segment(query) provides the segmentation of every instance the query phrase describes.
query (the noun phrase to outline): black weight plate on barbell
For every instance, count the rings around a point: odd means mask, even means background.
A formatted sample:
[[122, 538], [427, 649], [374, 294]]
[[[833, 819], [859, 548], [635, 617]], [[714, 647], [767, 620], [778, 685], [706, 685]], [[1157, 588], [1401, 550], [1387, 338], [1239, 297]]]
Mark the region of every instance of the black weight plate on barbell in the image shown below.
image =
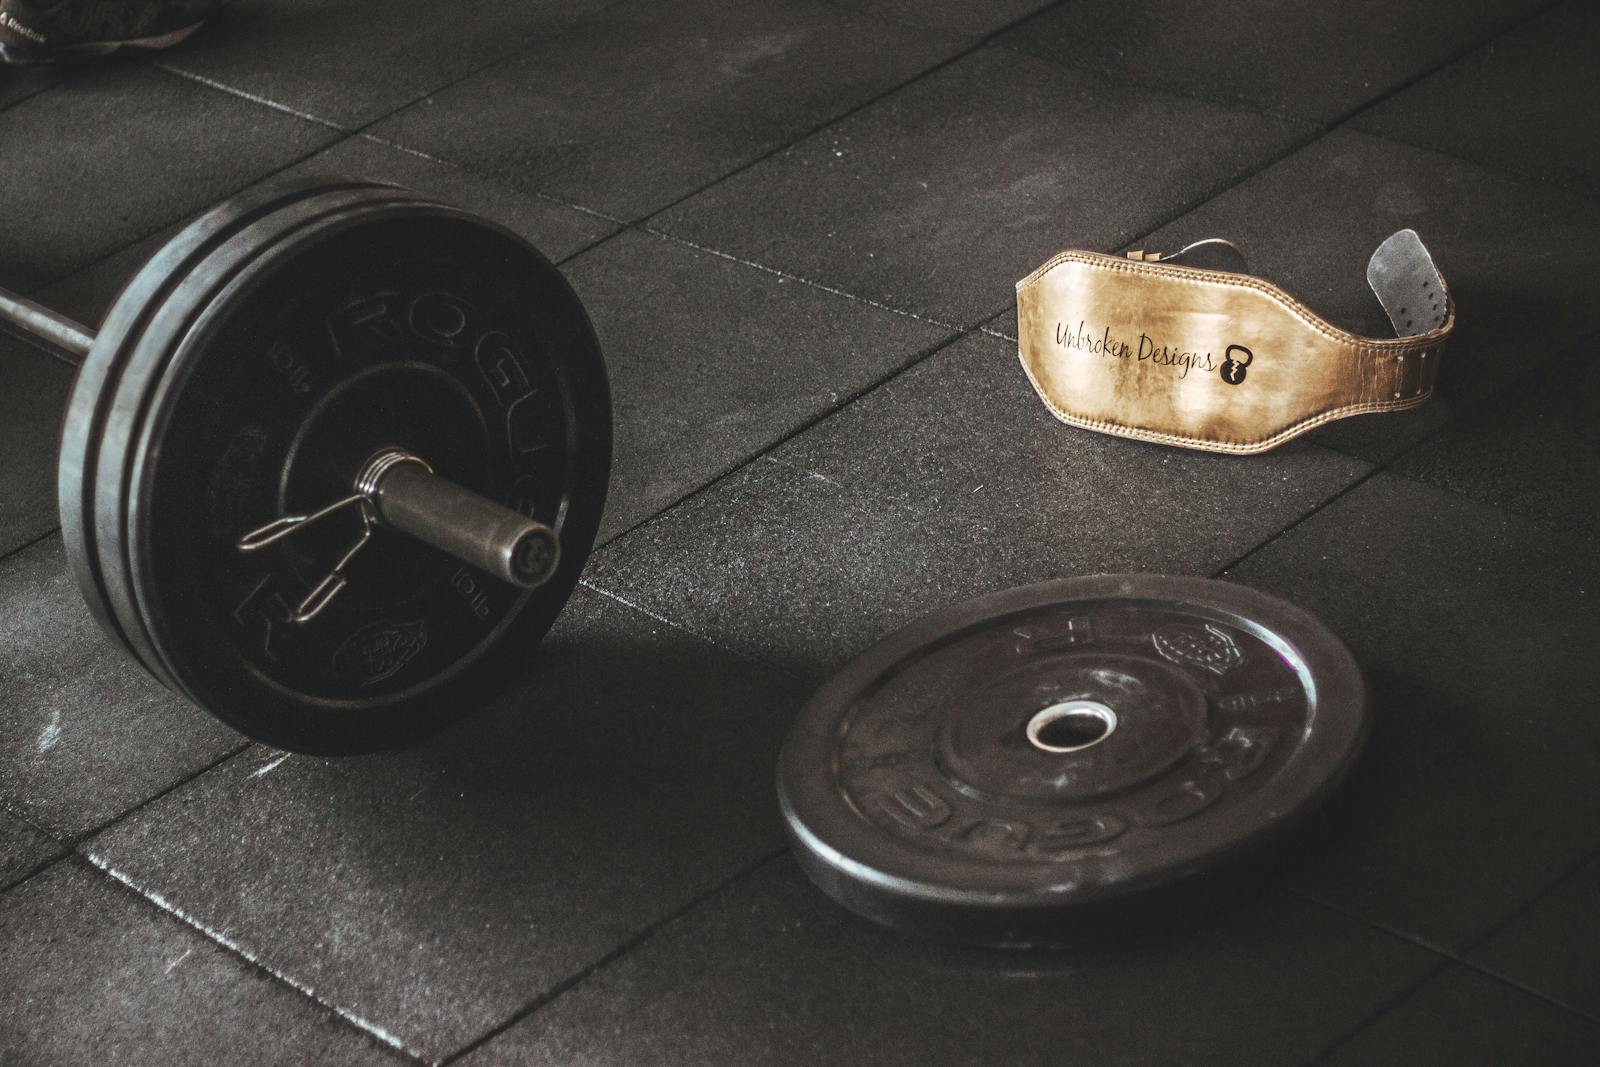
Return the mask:
[[[129, 354], [173, 289], [187, 278], [194, 265], [252, 221], [304, 196], [327, 192], [334, 187], [327, 178], [279, 180], [235, 196], [197, 217], [164, 245], [124, 285], [103, 320], [71, 390], [64, 418], [57, 476], [59, 510], [65, 553], [86, 603], [102, 628], [143, 663], [115, 617], [104, 588], [93, 525], [95, 477], [103, 425]], [[342, 187], [366, 186], [372, 183], [345, 181], [336, 184]]]
[[[122, 547], [115, 560], [132, 600], [119, 611], [140, 624], [166, 670], [192, 698], [253, 737], [300, 751], [351, 752], [400, 744], [438, 728], [479, 705], [536, 645], [572, 591], [598, 528], [610, 457], [610, 411], [603, 362], [583, 308], [552, 264], [510, 232], [448, 208], [378, 190], [351, 190], [314, 198], [259, 220], [193, 274], [210, 296], [170, 315], [143, 342], [165, 358], [134, 357], [147, 379], [125, 374], [116, 408], [137, 407], [137, 416], [109, 423], [104, 453], [122, 458], [116, 494], [102, 509], [100, 542]], [[403, 535], [381, 530], [349, 570], [351, 586], [313, 622], [295, 625], [286, 616], [349, 542], [358, 525], [352, 514], [247, 557], [235, 549], [239, 535], [282, 514], [312, 510], [345, 494], [364, 460], [383, 446], [402, 446], [426, 458], [445, 477], [550, 522], [561, 536], [563, 559], [556, 578], [536, 591], [513, 590]]]
[[786, 828], [802, 865], [816, 884], [849, 909], [896, 928], [931, 938], [1006, 947], [1065, 945], [1091, 936], [1111, 915], [1120, 918], [1255, 853], [1326, 796], [1352, 765], [1366, 732], [1366, 691], [1359, 669], [1345, 647], [1315, 617], [1277, 598], [1234, 584], [1203, 579], [1131, 575], [1067, 579], [996, 593], [918, 620], [863, 653], [821, 688], [798, 716], [780, 756], [778, 787]]
[[104, 386], [111, 396], [99, 423], [91, 526], [101, 590], [115, 627], [140, 662], [170, 688], [205, 703], [188, 690], [157, 647], [141, 611], [131, 566], [128, 517], [138, 498], [133, 486], [135, 454], [131, 447], [149, 416], [156, 382], [168, 369], [199, 321], [209, 316], [230, 314], [234, 305], [227, 293], [236, 279], [253, 277], [279, 247], [314, 226], [376, 204], [425, 203], [417, 194], [394, 186], [296, 178], [291, 195], [272, 199], [261, 209], [233, 216], [235, 220], [165, 280], [159, 299], [142, 315], [141, 330], [124, 342], [119, 375]]

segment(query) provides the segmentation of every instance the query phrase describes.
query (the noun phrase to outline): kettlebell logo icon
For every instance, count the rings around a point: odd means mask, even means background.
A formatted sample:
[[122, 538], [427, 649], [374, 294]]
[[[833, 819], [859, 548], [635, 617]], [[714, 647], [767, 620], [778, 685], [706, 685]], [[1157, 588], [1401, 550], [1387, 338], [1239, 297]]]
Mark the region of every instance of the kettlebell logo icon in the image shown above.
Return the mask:
[[1249, 366], [1253, 360], [1253, 354], [1249, 349], [1241, 345], [1230, 345], [1225, 352], [1226, 358], [1220, 369], [1221, 378], [1230, 385], [1238, 385], [1244, 381]]

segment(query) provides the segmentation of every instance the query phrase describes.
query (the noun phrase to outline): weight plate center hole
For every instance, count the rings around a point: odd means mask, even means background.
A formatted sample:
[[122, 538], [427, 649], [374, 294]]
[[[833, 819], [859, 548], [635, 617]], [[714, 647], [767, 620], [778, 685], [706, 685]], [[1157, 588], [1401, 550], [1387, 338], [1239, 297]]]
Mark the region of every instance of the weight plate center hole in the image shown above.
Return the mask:
[[1026, 732], [1029, 742], [1041, 751], [1058, 754], [1082, 751], [1102, 742], [1114, 732], [1118, 721], [1115, 712], [1106, 705], [1091, 700], [1074, 700], [1051, 705], [1036, 713], [1028, 722]]

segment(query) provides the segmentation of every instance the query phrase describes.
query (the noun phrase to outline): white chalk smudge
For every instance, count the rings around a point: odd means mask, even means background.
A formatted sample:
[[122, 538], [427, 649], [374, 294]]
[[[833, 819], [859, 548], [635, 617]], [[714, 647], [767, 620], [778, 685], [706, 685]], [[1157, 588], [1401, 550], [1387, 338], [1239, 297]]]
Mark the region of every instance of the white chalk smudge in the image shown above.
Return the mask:
[[275, 759], [253, 772], [252, 777], [259, 778], [263, 776], [276, 768], [289, 758], [290, 753], [283, 753]]
[[56, 746], [62, 731], [61, 723], [62, 715], [61, 710], [57, 708], [52, 711], [51, 720], [41, 731], [36, 742], [36, 750], [41, 754]]

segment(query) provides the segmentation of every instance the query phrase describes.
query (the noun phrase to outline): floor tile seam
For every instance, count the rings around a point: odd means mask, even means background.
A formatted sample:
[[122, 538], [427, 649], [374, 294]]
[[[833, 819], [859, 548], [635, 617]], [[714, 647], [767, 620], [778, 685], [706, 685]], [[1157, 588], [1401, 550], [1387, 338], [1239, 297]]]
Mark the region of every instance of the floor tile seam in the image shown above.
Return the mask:
[[[1128, 75], [1122, 70], [1101, 69], [1096, 72], [1104, 80], [1112, 80], [1141, 92], [1152, 92], [1168, 98], [1244, 114], [1280, 123], [1285, 122], [1327, 130], [1332, 127], [1324, 120], [1285, 110], [1274, 110], [1246, 99], [1221, 95], [1211, 95], [1195, 89], [1185, 89], [1161, 82]], [[1039, 61], [1061, 70], [1081, 71], [1085, 68], [1069, 66], [1056, 60], [1002, 41], [992, 41], [992, 46], [1021, 57]]]
[[0, 794], [0, 812], [47, 839], [54, 849], [43, 858], [36, 861], [22, 872], [11, 876], [0, 882], [0, 897], [13, 888], [22, 884], [52, 865], [72, 851], [70, 844], [60, 836], [40, 825], [26, 814], [15, 807], [7, 796]]
[[[1452, 410], [1441, 423], [1378, 464], [1382, 469], [1389, 470], [1451, 430], [1475, 420], [1491, 418], [1507, 406], [1515, 403], [1535, 390], [1539, 375], [1571, 353], [1589, 350], [1600, 340], [1600, 326], [1584, 329], [1573, 342], [1546, 350], [1542, 357], [1520, 364], [1514, 376], [1497, 387], [1463, 405], [1460, 410]], [[1409, 481], [1448, 491], [1445, 487], [1393, 472]], [[1332, 445], [1325, 445], [1353, 458], [1362, 459]], [[1457, 493], [1453, 495], [1481, 503], [1486, 502]], [[1447, 377], [1450, 372], [1447, 368], [1439, 372]]]
[[[1444, 421], [1395, 454], [1379, 462], [1370, 461], [1329, 445], [1315, 444], [1311, 446], [1371, 465], [1369, 470], [1211, 575], [1220, 577], [1314, 517], [1333, 504], [1380, 474], [1404, 480], [1495, 511], [1553, 534], [1581, 540], [1581, 536], [1556, 525], [1539, 521], [1490, 501], [1471, 496], [1425, 480], [1411, 477], [1395, 469], [1402, 460], [1462, 423], [1462, 414], [1453, 414]], [[1569, 349], [1562, 349], [1527, 367], [1514, 379], [1468, 406], [1470, 412], [1483, 411], [1494, 401], [1503, 399], [1508, 392], [1528, 385], [1536, 373]], [[1600, 338], [1600, 330], [1592, 335]]]
[[[358, 131], [351, 131], [340, 137], [321, 143], [228, 189], [197, 210], [186, 212], [144, 231], [99, 255], [94, 259], [58, 275], [49, 277], [29, 287], [22, 295], [36, 299], [46, 290], [74, 279], [119, 256], [170, 227], [184, 225], [232, 197], [259, 184], [278, 177], [316, 156], [330, 150], [358, 135]], [[130, 280], [144, 264], [135, 267], [126, 280]], [[75, 367], [81, 367], [79, 363], [70, 363]]]
[[[50, 829], [17, 808], [13, 798], [0, 797], [0, 809], [23, 822], [55, 843], [63, 851], [20, 878], [0, 887], [0, 893], [17, 886], [33, 877], [62, 856], [83, 856], [83, 847], [92, 840], [126, 819], [192, 782], [251, 749], [255, 743], [244, 738], [239, 744], [203, 766], [199, 766], [114, 815], [77, 833], [60, 833]], [[199, 709], [190, 709], [197, 713], [206, 713]]]
[[267, 977], [276, 984], [310, 1001], [368, 1040], [372, 1040], [418, 1064], [432, 1065], [432, 1061], [382, 1026], [319, 994], [313, 986], [269, 964], [245, 945], [186, 911], [153, 889], [146, 889], [103, 857], [91, 853], [75, 852], [69, 855], [67, 862], [76, 862], [141, 900], [147, 906], [188, 927], [235, 959]]
[[165, 61], [152, 59], [149, 66], [165, 73], [200, 85], [258, 106], [264, 107], [300, 120], [342, 133], [354, 132], [343, 125], [310, 112], [299, 110], [271, 99], [182, 68]]
[[[556, 262], [564, 264], [613, 238], [628, 227], [627, 223], [579, 205], [570, 204], [545, 194], [524, 190], [463, 167], [455, 163], [361, 131], [352, 131], [255, 178], [217, 198], [214, 204], [220, 204], [230, 197], [262, 182], [269, 181], [313, 158], [358, 138], [382, 145], [470, 175], [479, 180], [488, 181], [511, 195], [540, 199], [585, 214], [601, 218], [621, 227], [568, 254]], [[174, 222], [168, 222], [123, 243], [92, 260], [65, 273], [29, 287], [29, 295], [37, 297], [42, 291], [70, 281], [97, 268], [167, 228], [204, 213], [207, 207]], [[53, 358], [76, 371], [81, 368], [81, 363], [31, 337], [6, 332], [5, 337], [15, 339]], [[141, 264], [133, 269], [136, 274]]]
[[[994, 38], [1039, 13], [1018, 19], [962, 48], [944, 59], [751, 158], [669, 202], [653, 208], [640, 217], [626, 219], [540, 191], [537, 178], [527, 188], [506, 182], [497, 175], [411, 146], [396, 140], [371, 135], [365, 132], [413, 104], [483, 71], [484, 67], [350, 131], [391, 147], [493, 182], [525, 195], [530, 195], [634, 229], [661, 236], [761, 269], [787, 275], [801, 282], [913, 318], [927, 318], [919, 313], [883, 304], [746, 259], [677, 236], [651, 223], [667, 212], [754, 167], [793, 148], [937, 72], [982, 50]], [[1333, 128], [1301, 119], [1260, 115], [1303, 132], [1282, 152], [1245, 169], [1187, 202], [1183, 207], [1146, 231], [1150, 232], [1194, 210], [1312, 144]], [[1207, 101], [1212, 106], [1230, 110], [1214, 101]], [[939, 326], [947, 325], [937, 320], [925, 319]], [[1151, 89], [1158, 96], [1163, 90]]]
[[[1456, 424], [1452, 421], [1434, 429], [1408, 448], [1381, 463], [1372, 464], [1370, 469], [1218, 570], [1212, 572], [1212, 577], [1220, 578], [1320, 514], [1325, 510], [1379, 475], [1400, 479], [1494, 511], [1552, 534], [1575, 539], [1580, 539], [1562, 528], [1537, 521], [1490, 501], [1476, 498], [1430, 482], [1410, 477], [1393, 469], [1400, 459], [1437, 437]], [[1314, 445], [1318, 449], [1362, 462], [1372, 463], [1326, 445]]]
[[915, 312], [863, 297], [831, 285], [700, 243], [649, 225], [646, 220], [630, 220], [556, 196], [542, 190], [525, 188], [510, 183], [493, 173], [481, 171], [456, 161], [363, 131], [354, 135], [492, 184], [513, 196], [530, 197], [602, 220], [619, 228], [562, 257], [557, 263], [564, 265], [627, 233], [643, 234], [726, 260], [868, 306], [945, 330], [955, 331], [965, 328]]
[[[630, 224], [607, 214], [553, 197], [541, 192], [525, 190], [464, 167], [456, 163], [356, 129], [250, 181], [217, 199], [216, 204], [252, 186], [272, 179], [316, 156], [332, 150], [354, 139], [359, 138], [462, 172], [482, 181], [486, 181], [515, 196], [530, 197], [601, 219], [620, 228], [598, 238], [554, 262], [563, 265], [609, 241], [630, 228]], [[29, 288], [34, 295], [93, 270], [173, 224], [169, 222], [124, 243], [83, 265]], [[75, 371], [81, 368], [81, 364], [31, 337], [17, 335], [16, 340], [54, 358]]]
[[352, 135], [469, 176], [475, 179], [495, 186], [500, 190], [515, 197], [536, 199], [601, 220], [621, 228], [633, 226], [631, 221], [601, 210], [578, 204], [537, 189], [531, 189], [506, 181], [497, 173], [481, 171], [461, 163], [370, 132], [366, 128]]
[[58, 841], [56, 850], [18, 874], [4, 881], [0, 881], [0, 900], [4, 900], [6, 895], [22, 886], [55, 865], [57, 863], [73, 855], [71, 850], [60, 846]]
[[[997, 38], [1029, 20], [1072, 0], [1056, 0], [1047, 8], [1021, 16], [978, 37], [950, 34], [925, 26], [911, 27], [933, 37], [944, 37], [967, 42], [966, 46], [899, 83], [882, 91], [729, 171], [669, 203], [654, 209], [636, 221], [642, 225], [727, 180], [818, 135], [940, 71], [981, 51]], [[866, 12], [850, 9], [881, 23], [901, 28], [895, 21]]]
[[[630, 230], [662, 238], [882, 310], [946, 329], [979, 329], [986, 317], [961, 327], [918, 312], [875, 301], [840, 288], [682, 237], [653, 223], [656, 219], [687, 201], [792, 148], [949, 65], [981, 50], [989, 41], [984, 38], [922, 72], [727, 171], [674, 200], [638, 218], [626, 219], [537, 189], [509, 183], [496, 174], [389, 139], [365, 132], [390, 116], [384, 116], [352, 132], [392, 148], [494, 183], [516, 194], [531, 196], [623, 226], [622, 230], [602, 238], [561, 261], [566, 262]], [[1281, 152], [1269, 155], [1183, 202], [1178, 209], [1157, 216], [1157, 220], [1129, 239], [1135, 241], [1179, 219], [1305, 149], [1331, 132], [1331, 128], [1297, 119], [1269, 116], [1278, 122], [1299, 128], [1302, 135], [1291, 140]]]
[[[444, 91], [532, 48], [549, 38], [531, 30], [522, 42], [494, 58], [425, 91], [406, 98], [399, 104], [369, 120], [347, 125], [296, 109], [270, 97], [252, 93], [222, 81], [205, 76], [176, 65], [183, 53], [152, 56], [146, 62], [151, 66], [261, 106], [300, 118], [306, 121], [351, 134], [357, 134], [434, 95]], [[636, 0], [611, 0], [582, 17], [589, 17]], [[569, 26], [557, 32], [565, 33]]]
[[1372, 928], [1431, 951], [1439, 958], [1421, 979], [1407, 986], [1375, 1008], [1358, 1023], [1321, 1050], [1310, 1062], [1323, 1063], [1342, 1046], [1352, 1040], [1379, 1020], [1400, 1007], [1453, 965], [1475, 973], [1493, 982], [1534, 998], [1566, 1015], [1590, 1023], [1600, 1023], [1600, 1016], [1579, 1009], [1545, 993], [1479, 965], [1461, 955], [1444, 950], [1423, 940], [1410, 937], [1312, 897], [1297, 893], [1301, 898], [1358, 921]]
[[[725, 181], [789, 149], [924, 78], [980, 49], [981, 43], [959, 51], [919, 73], [813, 125], [723, 172], [664, 204], [653, 206], [640, 215], [619, 220], [629, 227], [643, 227], [652, 220]], [[401, 142], [386, 139], [382, 142], [392, 147], [457, 167], [478, 177], [497, 178], [496, 173], [434, 155]], [[542, 191], [536, 188], [551, 176], [547, 174], [530, 180], [529, 186], [518, 189], [599, 217], [616, 220], [610, 213], [570, 202]], [[401, 108], [353, 132], [363, 132], [398, 113]], [[452, 84], [434, 92], [441, 92], [457, 83]]]
[[1600, 1025], [1600, 1012], [1582, 1008], [1563, 1000], [1559, 997], [1486, 965], [1465, 957], [1454, 960], [1460, 965], [1495, 982], [1537, 999], [1561, 1011], [1590, 1023]]
[[1350, 920], [1371, 930], [1408, 944], [1450, 962], [1466, 964], [1462, 954], [1425, 937], [1388, 924], [1307, 889], [1289, 886], [1286, 891], [1301, 901]]
[[25, 94], [0, 107], [0, 114], [61, 86], [65, 79], [60, 79]]
[[1329, 131], [1344, 131], [1397, 146], [1429, 153], [1454, 162], [1469, 165], [1515, 185], [1537, 191], [1555, 190], [1582, 199], [1593, 199], [1600, 184], [1600, 178], [1587, 177], [1576, 171], [1560, 168], [1548, 174], [1521, 168], [1499, 156], [1476, 156], [1410, 139], [1396, 133], [1367, 129], [1349, 120]]
[[1416, 994], [1451, 965], [1451, 959], [1440, 957], [1432, 961], [1423, 974], [1397, 991], [1332, 1039], [1304, 1062], [1308, 1064], [1322, 1064], [1327, 1062], [1339, 1049], [1348, 1044], [1372, 1025]]
[[[770, 159], [793, 149], [901, 91], [957, 62], [965, 59], [989, 46], [989, 41], [985, 40], [973, 47], [965, 49], [919, 74], [742, 164], [668, 203], [652, 210], [635, 223], [645, 226], [688, 201], [730, 180]], [[1286, 152], [1269, 160], [1262, 166], [1249, 168], [1232, 180], [1225, 179], [1222, 186], [1206, 193], [1181, 215], [1218, 195], [1305, 146], [1331, 130], [1303, 120], [1275, 117], [1275, 122], [1303, 130], [1304, 140], [1296, 143]], [[1159, 90], [1147, 90], [1153, 95], [1185, 99]], [[1211, 103], [1212, 107], [1225, 111], [1230, 109]]]
[[[353, 137], [365, 136], [369, 130], [409, 107], [476, 75], [509, 57], [499, 57], [397, 105], [357, 125], [346, 127], [313, 115], [301, 115], [295, 109], [176, 67], [169, 63], [147, 62], [150, 67], [254, 104], [294, 116], [304, 121], [344, 134], [236, 187], [213, 202], [218, 203], [252, 186], [281, 174], [317, 155], [334, 148]], [[36, 293], [80, 274], [142, 242], [173, 223], [168, 221], [122, 244], [91, 262], [30, 287], [30, 293]], [[372, 137], [379, 143], [440, 163], [448, 162], [392, 141]], [[633, 0], [614, 0], [595, 12], [607, 9]], [[565, 206], [590, 214], [602, 214], [571, 204]], [[529, 43], [520, 47], [517, 51], [525, 51], [539, 42], [530, 39]], [[475, 176], [483, 177], [478, 172], [468, 170]]]
[[12, 558], [19, 555], [59, 534], [61, 528], [57, 524], [17, 546], [0, 551], [0, 565]]
[[850, 481], [844, 481], [802, 464], [794, 463], [768, 452], [757, 459], [778, 467], [792, 475], [818, 480], [837, 489], [867, 510], [923, 529], [938, 522], [941, 529], [948, 529], [945, 516], [936, 511], [930, 513], [913, 506], [910, 501], [888, 499]]
[[1422, 485], [1455, 498], [1488, 508], [1533, 526], [1546, 533], [1565, 539], [1588, 541], [1600, 536], [1600, 530], [1584, 531], [1530, 515], [1492, 500], [1481, 498], [1423, 478], [1411, 476], [1397, 469], [1402, 462], [1448, 432], [1479, 419], [1489, 419], [1506, 405], [1536, 390], [1539, 375], [1571, 353], [1587, 350], [1600, 340], [1600, 327], [1584, 331], [1573, 343], [1548, 350], [1543, 357], [1523, 365], [1515, 377], [1465, 406], [1464, 410], [1451, 413], [1445, 421], [1378, 465], [1377, 470], [1415, 485]]
[[[237, 743], [212, 760], [169, 783], [156, 792], [86, 830], [72, 836], [68, 842], [73, 851], [86, 855], [85, 849], [94, 840], [146, 808], [237, 758], [257, 744], [249, 738], [242, 737]], [[196, 715], [211, 715], [206, 711], [189, 703], [186, 698], [178, 697], [185, 709]]]
[[1312, 1064], [1325, 1062], [1334, 1052], [1417, 993], [1453, 963], [1458, 964], [1462, 962], [1456, 954], [1425, 939], [1379, 922], [1306, 891], [1290, 886], [1286, 891], [1293, 897], [1395, 941], [1402, 942], [1427, 953], [1432, 959], [1430, 964], [1417, 979], [1403, 986], [1377, 1004], [1359, 1020], [1334, 1038], [1306, 1062]]
[[[1491, 510], [1518, 523], [1527, 524], [1556, 539], [1581, 543], [1600, 542], [1600, 528], [1584, 528], [1572, 526], [1530, 514], [1495, 500], [1470, 494], [1447, 484], [1442, 484], [1420, 477], [1416, 477], [1392, 468], [1399, 459], [1411, 454], [1415, 449], [1409, 449], [1384, 465], [1382, 472], [1412, 485], [1423, 486], [1458, 500]], [[1429, 442], [1449, 428], [1460, 425], [1460, 420], [1454, 420], [1417, 442], [1418, 446]]]
[[594, 975], [617, 963], [665, 930], [729, 891], [736, 885], [788, 853], [787, 845], [762, 854], [666, 914], [521, 1006], [494, 1026], [441, 1059], [437, 1067], [447, 1067], [486, 1045], [581, 985]]
[[[649, 208], [643, 215], [618, 221], [608, 213], [551, 197], [547, 198], [572, 208], [629, 225], [643, 224], [724, 181], [786, 150], [867, 108], [898, 91], [981, 49], [987, 40], [980, 39], [872, 96], [828, 117], [664, 204]], [[419, 96], [381, 116], [352, 129], [352, 133], [362, 133], [417, 103], [443, 92], [502, 63], [514, 62], [542, 42], [535, 41], [444, 85]], [[448, 163], [476, 176], [493, 178], [494, 174], [438, 157], [397, 141], [383, 140], [392, 147], [414, 153], [441, 163]], [[617, 0], [602, 11], [634, 0]], [[534, 179], [529, 186], [539, 184], [543, 179]]]
[[[34, 819], [14, 809], [14, 801], [0, 796], [0, 808], [47, 836], [63, 850], [60, 855], [72, 855], [85, 856], [84, 847], [94, 839], [143, 809], [187, 785], [250, 749], [254, 744], [247, 739], [210, 762], [185, 774], [157, 791], [88, 829], [72, 834], [62, 834], [47, 828]], [[53, 862], [54, 858], [29, 872], [26, 876], [0, 888], [0, 892], [15, 886], [39, 873]], [[192, 709], [197, 714], [205, 714], [199, 709]]]
[[604, 542], [596, 548], [595, 555], [599, 556], [634, 533], [664, 517], [671, 512], [739, 475], [759, 460], [848, 408], [853, 404], [903, 374], [971, 335], [972, 331], [962, 331], [939, 340], [912, 354], [901, 364], [840, 399], [838, 403], [821, 409], [804, 418], [791, 429], [742, 457], [724, 470], [605, 538]]
[[1544, 16], [1568, 0], [1547, 0], [1544, 4], [1531, 10], [1526, 14], [1511, 18], [1482, 37], [1459, 46], [1439, 62], [1392, 86], [1388, 90], [1341, 114], [1329, 122], [1330, 128], [1348, 125], [1358, 116], [1374, 109], [1445, 69], [1482, 50], [1493, 46], [1496, 42]]
[[[956, 53], [940, 63], [858, 105], [854, 108], [829, 120], [815, 130], [801, 135], [742, 165], [708, 182], [703, 186], [637, 220], [632, 224], [642, 224], [668, 210], [755, 165], [760, 162], [789, 148], [885, 98], [919, 80], [979, 50], [988, 43], [990, 39], [1041, 13], [1037, 12], [1019, 19], [988, 36], [980, 39], [973, 47]], [[228, 195], [235, 194], [243, 189], [281, 173], [324, 151], [330, 150], [351, 136], [363, 136], [373, 127], [420, 101], [454, 86], [513, 56], [508, 55], [496, 59], [436, 88], [412, 98], [384, 113], [358, 126], [347, 128], [335, 125], [331, 128], [347, 133], [348, 137], [339, 139], [322, 146], [240, 186]], [[1174, 215], [1169, 221], [1174, 221], [1242, 183], [1268, 167], [1282, 161], [1307, 147], [1322, 135], [1343, 124], [1367, 107], [1374, 106], [1380, 100], [1375, 100], [1369, 104], [1340, 118], [1303, 143], [1297, 144], [1281, 155], [1240, 175], [1232, 182]], [[77, 275], [120, 253], [146, 239], [169, 224], [164, 224], [121, 245], [93, 261], [59, 276], [45, 281], [31, 288], [34, 293]], [[371, 138], [396, 149], [409, 152], [438, 163], [454, 166], [478, 177], [488, 177], [477, 171], [425, 153], [395, 141], [375, 137]], [[579, 205], [567, 203], [556, 198], [535, 193], [558, 204], [613, 221], [624, 221]], [[1562, 0], [1556, 0], [1544, 8], [1501, 31], [1507, 32], [1558, 5]], [[213, 86], [206, 82], [199, 82], [220, 92], [233, 92], [232, 88], [220, 82]], [[305, 120], [326, 126], [330, 125], [327, 121], [315, 117]], [[601, 11], [631, 0], [616, 0]], [[519, 51], [525, 51], [539, 42], [531, 42]], [[262, 106], [278, 106], [273, 102], [267, 101]], [[1417, 81], [1429, 75], [1430, 71], [1418, 76]], [[1447, 65], [1454, 59], [1441, 63], [1440, 67]], [[294, 114], [293, 109], [284, 108], [289, 114]], [[169, 73], [180, 73], [170, 69]], [[242, 94], [241, 98], [250, 99]], [[187, 76], [189, 72], [180, 72]], [[1468, 49], [1465, 54], [1475, 49]], [[594, 244], [603, 243], [604, 239]]]
[[[1305, 890], [1291, 887], [1287, 891], [1299, 899], [1440, 957], [1447, 964], [1453, 963], [1544, 1001], [1568, 1013], [1592, 1022], [1600, 1022], [1600, 1016], [1565, 1003], [1549, 994], [1509, 977], [1473, 960], [1470, 956], [1494, 936], [1543, 900], [1600, 855], [1600, 847], [1587, 853], [1543, 888], [1466, 942], [1462, 949], [1457, 951], [1379, 921]], [[1415, 992], [1414, 987], [1391, 1000], [1388, 1007], [1392, 1008]], [[1384, 1012], [1379, 1011], [1362, 1023], [1362, 1028]]]
[[[1346, 124], [1349, 120], [1478, 50], [1490, 45], [1508, 33], [1560, 6], [1566, 0], [1549, 0], [1546, 5], [1525, 16], [1511, 20], [1449, 54], [1447, 58], [1417, 73], [1397, 80], [1389, 87], [1329, 119], [1320, 119], [1285, 110], [1278, 111], [1242, 99], [1177, 88], [1118, 70], [1104, 70], [1105, 77], [1115, 77], [1141, 89], [1154, 90], [1173, 97], [1249, 113], [1261, 118], [1315, 125], [1327, 132]], [[996, 46], [1016, 54], [1037, 59], [1063, 69], [1075, 69], [1048, 58], [1007, 43], [995, 42]], [[1025, 22], [1043, 15], [1063, 4], [1055, 4], [1020, 21]]]
[[908, 78], [808, 128], [667, 203], [653, 208], [633, 222], [644, 225], [690, 200], [770, 159], [794, 148], [806, 141], [872, 107], [891, 96], [982, 50], [987, 44], [987, 39], [979, 39]]
[[1211, 572], [1210, 577], [1222, 578], [1258, 553], [1269, 547], [1366, 483], [1385, 469], [1385, 465], [1375, 464], [1322, 445], [1310, 444], [1310, 448], [1367, 464], [1368, 468], [1334, 491], [1236, 557]]
[[625, 608], [697, 641], [709, 645], [754, 667], [773, 671], [792, 682], [809, 685], [815, 682], [792, 668], [749, 651], [726, 644], [717, 638], [635, 602], [622, 593], [595, 583], [591, 578], [580, 578], [580, 586]]
[[1583, 868], [1600, 858], [1600, 848], [1592, 848], [1567, 865], [1565, 870], [1549, 880], [1538, 893], [1534, 893], [1489, 926], [1462, 949], [1464, 957], [1480, 949], [1495, 937], [1540, 904], [1545, 899], [1581, 873]]
[[33, 830], [54, 840], [59, 844], [66, 845], [59, 835], [49, 830], [20, 808], [16, 806], [12, 799], [5, 792], [0, 792], [0, 814], [22, 823]]
[[1063, 6], [1073, 0], [1052, 0], [1033, 11], [1015, 18], [996, 29], [973, 33], [946, 28], [852, 5], [845, 0], [818, 0], [822, 5], [869, 19], [894, 28], [927, 32], [963, 40], [979, 40], [987, 43], [1032, 19]]
[[635, 231], [704, 253], [839, 297], [950, 332], [963, 332], [978, 328], [976, 324], [958, 325], [913, 311], [889, 305], [783, 269], [774, 267], [642, 224], [629, 227]]

